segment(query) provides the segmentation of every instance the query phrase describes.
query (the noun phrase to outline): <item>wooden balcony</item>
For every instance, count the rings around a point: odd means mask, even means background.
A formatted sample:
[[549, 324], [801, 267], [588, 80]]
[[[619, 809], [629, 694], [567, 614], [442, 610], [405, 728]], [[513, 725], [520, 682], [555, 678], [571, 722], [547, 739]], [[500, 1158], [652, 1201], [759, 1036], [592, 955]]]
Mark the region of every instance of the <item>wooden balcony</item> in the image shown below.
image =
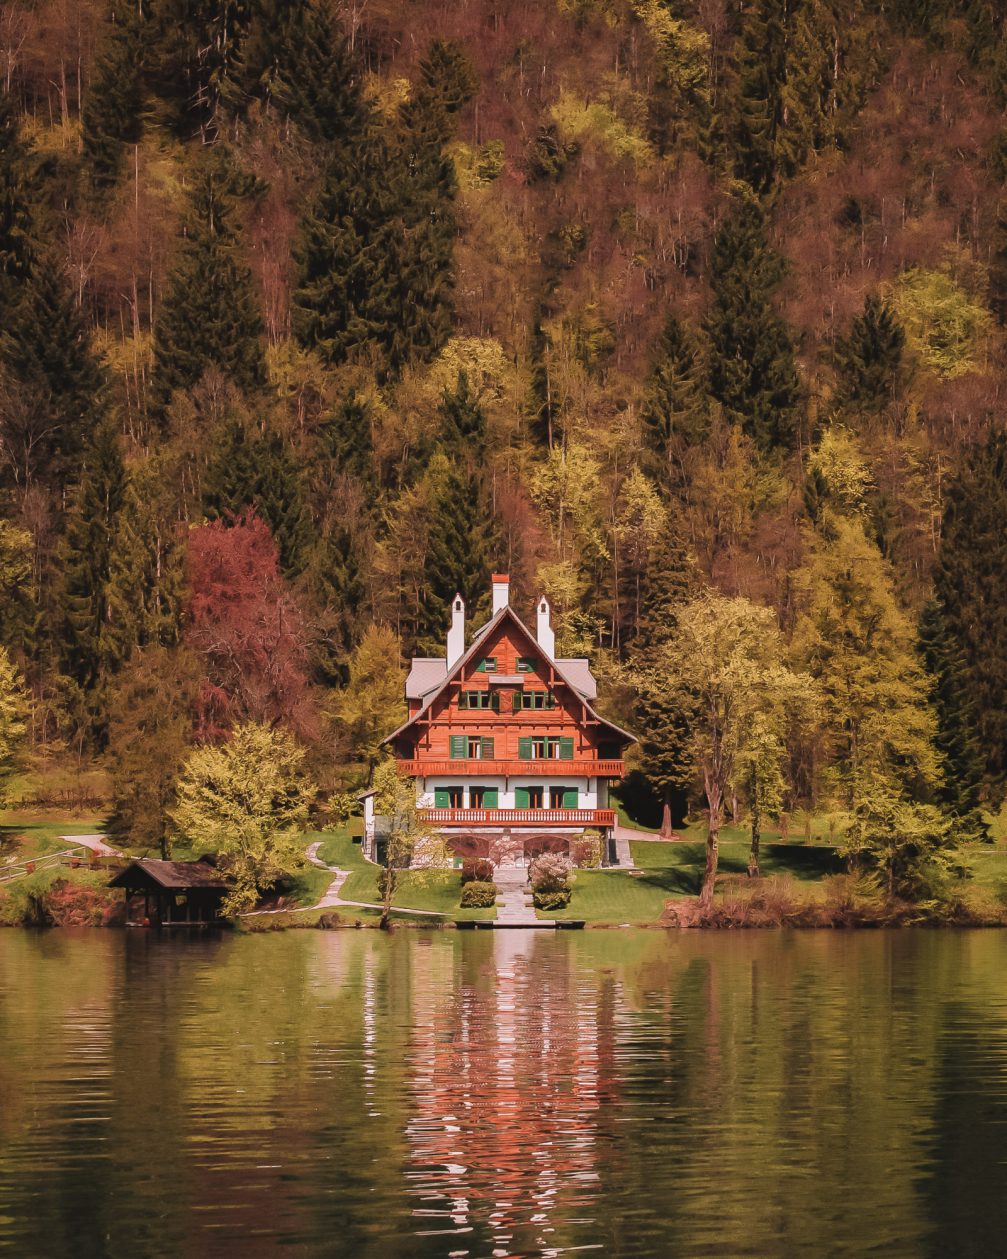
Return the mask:
[[397, 762], [401, 775], [414, 777], [435, 776], [460, 777], [499, 776], [520, 776], [533, 779], [544, 777], [597, 777], [620, 780], [624, 775], [624, 760], [601, 760], [544, 758], [529, 760], [459, 759], [438, 760], [404, 760]]
[[615, 825], [615, 811], [610, 809], [575, 809], [549, 808], [529, 809], [430, 808], [419, 811], [421, 817], [426, 823], [442, 827], [497, 826], [517, 827], [546, 826], [566, 826], [575, 827], [586, 826], [611, 827]]

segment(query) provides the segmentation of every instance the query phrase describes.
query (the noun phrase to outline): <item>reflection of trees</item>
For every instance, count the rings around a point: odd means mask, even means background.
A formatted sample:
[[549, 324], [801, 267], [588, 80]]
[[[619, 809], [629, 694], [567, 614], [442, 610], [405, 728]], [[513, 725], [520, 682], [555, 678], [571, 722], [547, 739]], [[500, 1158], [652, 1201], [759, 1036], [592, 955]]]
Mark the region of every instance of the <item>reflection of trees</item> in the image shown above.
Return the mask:
[[[415, 1109], [406, 1129], [411, 1153], [408, 1181], [419, 1233], [445, 1237], [457, 1232], [466, 1247], [492, 1244], [493, 1253], [524, 1254], [569, 1244], [579, 1222], [590, 1225], [602, 1191], [598, 1123], [601, 1108], [614, 1104], [611, 979], [579, 975], [570, 952], [559, 940], [527, 932], [497, 932], [464, 940], [456, 982], [433, 983], [417, 961], [413, 1035], [409, 1058], [409, 1085]], [[429, 966], [437, 961], [436, 951], [424, 959]]]

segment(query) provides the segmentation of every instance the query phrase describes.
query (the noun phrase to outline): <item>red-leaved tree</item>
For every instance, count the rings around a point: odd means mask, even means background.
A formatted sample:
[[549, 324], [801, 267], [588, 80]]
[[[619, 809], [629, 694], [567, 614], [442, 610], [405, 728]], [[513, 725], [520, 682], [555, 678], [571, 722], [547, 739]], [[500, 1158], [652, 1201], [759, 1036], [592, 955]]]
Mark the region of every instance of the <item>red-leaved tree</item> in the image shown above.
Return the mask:
[[248, 720], [284, 724], [303, 739], [317, 734], [317, 717], [307, 676], [308, 636], [302, 612], [280, 574], [278, 550], [267, 525], [250, 510], [239, 517], [203, 525], [189, 533], [188, 574], [191, 593], [185, 635], [187, 644], [200, 656], [204, 667], [197, 712], [197, 737], [205, 739], [225, 737], [233, 723]]

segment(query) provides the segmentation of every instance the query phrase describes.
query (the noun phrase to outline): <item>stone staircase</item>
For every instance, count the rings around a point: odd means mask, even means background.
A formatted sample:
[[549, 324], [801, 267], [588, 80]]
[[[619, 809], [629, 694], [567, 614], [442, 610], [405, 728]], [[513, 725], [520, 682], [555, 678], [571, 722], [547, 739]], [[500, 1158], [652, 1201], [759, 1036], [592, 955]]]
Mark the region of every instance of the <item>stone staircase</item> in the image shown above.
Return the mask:
[[532, 893], [527, 881], [528, 874], [526, 866], [502, 865], [495, 870], [494, 879], [498, 889], [497, 912], [495, 926], [500, 927], [538, 927], [555, 925], [537, 920], [532, 901]]

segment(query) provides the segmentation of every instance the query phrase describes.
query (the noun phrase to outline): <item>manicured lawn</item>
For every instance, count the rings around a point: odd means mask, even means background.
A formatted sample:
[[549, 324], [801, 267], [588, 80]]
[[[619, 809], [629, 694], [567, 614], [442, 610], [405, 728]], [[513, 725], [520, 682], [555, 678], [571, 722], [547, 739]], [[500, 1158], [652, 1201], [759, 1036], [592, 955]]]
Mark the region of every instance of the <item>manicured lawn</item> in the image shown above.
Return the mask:
[[319, 859], [330, 865], [346, 870], [365, 869], [373, 868], [371, 864], [364, 858], [361, 845], [361, 824], [359, 819], [352, 819], [348, 826], [322, 831], [308, 833], [304, 837], [305, 846], [321, 839], [322, 845], [318, 852]]
[[[460, 904], [461, 885], [458, 872], [450, 870], [405, 870], [400, 873], [393, 904], [398, 907], [429, 911], [464, 920], [483, 920], [495, 917], [495, 909], [461, 909]], [[378, 868], [368, 863], [366, 868], [352, 871], [339, 893], [346, 899], [376, 903], [380, 902], [377, 882]]]
[[686, 894], [689, 890], [682, 870], [655, 868], [638, 875], [617, 871], [577, 870], [570, 904], [566, 909], [548, 912], [540, 911], [538, 916], [545, 920], [582, 920], [593, 923], [640, 924], [657, 922], [668, 898]]
[[[787, 874], [801, 881], [813, 881], [844, 870], [845, 866], [837, 850], [831, 846], [788, 843], [762, 843], [760, 866], [764, 875]], [[705, 843], [633, 841], [630, 846], [635, 865], [642, 869], [669, 869], [677, 872], [682, 884], [681, 891], [697, 895], [705, 862]], [[720, 845], [718, 869], [721, 874], [747, 874], [749, 843], [724, 838]]]

